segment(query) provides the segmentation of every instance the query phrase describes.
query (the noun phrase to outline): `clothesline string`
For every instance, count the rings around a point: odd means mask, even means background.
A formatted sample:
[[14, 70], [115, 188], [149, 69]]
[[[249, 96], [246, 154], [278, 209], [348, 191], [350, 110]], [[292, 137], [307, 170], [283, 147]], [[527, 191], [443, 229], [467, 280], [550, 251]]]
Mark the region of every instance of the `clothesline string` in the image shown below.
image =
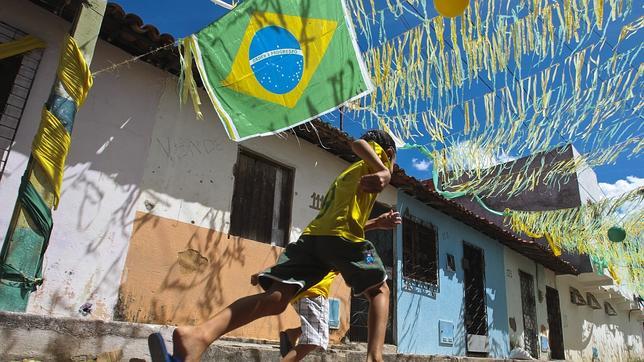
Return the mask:
[[168, 48], [174, 46], [178, 46], [180, 40], [176, 41], [154, 49], [143, 54], [130, 58], [118, 63], [112, 65], [108, 67], [104, 68], [92, 73], [92, 76], [97, 76], [97, 75], [105, 72], [112, 71], [122, 66], [136, 61], [140, 59]]

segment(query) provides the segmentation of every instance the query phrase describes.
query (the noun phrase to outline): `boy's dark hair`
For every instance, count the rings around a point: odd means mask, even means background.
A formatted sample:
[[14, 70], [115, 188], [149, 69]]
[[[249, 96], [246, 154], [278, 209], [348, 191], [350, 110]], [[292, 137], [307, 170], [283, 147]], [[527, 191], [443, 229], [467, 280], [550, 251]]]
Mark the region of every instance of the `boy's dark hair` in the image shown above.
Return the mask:
[[397, 150], [396, 145], [392, 137], [386, 132], [382, 130], [369, 130], [360, 138], [368, 142], [372, 141], [376, 143], [385, 150], [391, 147], [395, 154]]

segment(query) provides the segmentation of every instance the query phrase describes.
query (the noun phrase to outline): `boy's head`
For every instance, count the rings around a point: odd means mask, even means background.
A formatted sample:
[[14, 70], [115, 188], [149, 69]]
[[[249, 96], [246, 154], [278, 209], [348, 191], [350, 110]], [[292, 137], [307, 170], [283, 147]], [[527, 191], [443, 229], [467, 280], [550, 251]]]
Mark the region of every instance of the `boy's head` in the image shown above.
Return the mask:
[[369, 130], [360, 138], [368, 142], [372, 141], [378, 144], [387, 154], [389, 158], [392, 162], [395, 162], [396, 149], [396, 145], [392, 137], [386, 132], [382, 130]]

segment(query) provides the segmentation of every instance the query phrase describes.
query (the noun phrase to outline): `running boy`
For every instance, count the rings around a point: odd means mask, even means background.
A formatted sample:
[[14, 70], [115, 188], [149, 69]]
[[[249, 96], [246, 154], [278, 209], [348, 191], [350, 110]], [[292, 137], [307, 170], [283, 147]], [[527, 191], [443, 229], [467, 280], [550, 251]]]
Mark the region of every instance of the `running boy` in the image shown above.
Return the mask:
[[[294, 362], [302, 360], [307, 355], [319, 348], [326, 350], [329, 343], [329, 300], [331, 285], [339, 272], [331, 271], [317, 284], [305, 291], [298, 294], [291, 302], [300, 318], [300, 327], [289, 329], [280, 333], [280, 351], [282, 358], [281, 362]], [[392, 210], [381, 215], [368, 225], [370, 226], [364, 231], [376, 229], [390, 230], [396, 227], [401, 221], [399, 213]], [[259, 273], [251, 276], [251, 283], [257, 286]]]
[[[396, 153], [396, 145], [385, 131], [371, 130], [350, 145], [353, 151], [361, 160], [351, 165], [336, 178], [326, 195], [323, 207], [318, 215], [307, 227], [298, 241], [288, 245], [275, 266], [259, 274], [259, 283], [266, 292], [239, 299], [199, 326], [186, 326], [175, 328], [173, 335], [174, 357], [186, 362], [198, 362], [210, 344], [225, 334], [262, 317], [280, 314], [285, 310], [291, 300], [299, 291], [308, 289], [318, 283], [332, 270], [339, 271], [356, 295], [365, 294], [369, 301], [367, 361], [381, 361], [388, 315], [389, 290], [385, 281], [387, 277], [384, 267], [372, 243], [364, 239], [364, 230], [372, 227], [377, 219], [368, 220], [377, 196], [390, 182]], [[173, 360], [166, 352], [163, 340], [159, 334], [152, 334], [149, 339], [150, 349], [154, 362]]]

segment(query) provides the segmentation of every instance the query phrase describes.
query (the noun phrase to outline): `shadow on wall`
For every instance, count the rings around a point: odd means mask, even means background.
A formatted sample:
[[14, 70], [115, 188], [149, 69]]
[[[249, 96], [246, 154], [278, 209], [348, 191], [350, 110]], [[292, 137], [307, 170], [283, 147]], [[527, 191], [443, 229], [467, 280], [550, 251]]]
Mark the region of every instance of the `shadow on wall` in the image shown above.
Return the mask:
[[[398, 310], [403, 320], [398, 324], [399, 332], [399, 341], [404, 341], [406, 350], [415, 351], [428, 351], [428, 344], [434, 347], [429, 348], [430, 353], [435, 354], [467, 355], [467, 332], [465, 326], [465, 306], [462, 294], [457, 297], [451, 298], [441, 297], [440, 291], [436, 297], [426, 293], [414, 292], [406, 290], [398, 296], [398, 305], [406, 304], [406, 311]], [[495, 303], [498, 296], [495, 290], [486, 288], [486, 303], [489, 343], [489, 350], [488, 355], [492, 357], [506, 357], [508, 350], [508, 341], [505, 333], [506, 329], [502, 324], [506, 322], [507, 318], [503, 312], [499, 318], [495, 316]], [[454, 344], [440, 344], [440, 333], [427, 333], [427, 327], [438, 331], [438, 321], [442, 319], [447, 320], [453, 319], [457, 315], [451, 315], [450, 310], [458, 314], [454, 322]], [[456, 283], [457, 287], [463, 288], [462, 273], [456, 273], [448, 272], [447, 277], [441, 278], [442, 282]], [[427, 340], [428, 335], [435, 336], [436, 340]], [[455, 303], [459, 303], [458, 309], [453, 307]], [[442, 289], [447, 289], [444, 284]]]
[[[566, 342], [569, 342], [565, 346], [568, 358], [579, 358], [590, 359], [594, 357], [600, 360], [605, 361], [629, 360], [641, 358], [642, 342], [642, 326], [641, 322], [636, 322], [632, 325], [640, 331], [634, 333], [629, 327], [626, 316], [618, 314], [618, 316], [606, 316], [602, 310], [584, 311], [586, 313], [591, 313], [590, 320], [585, 320], [581, 329], [581, 333], [574, 333], [572, 331], [566, 335]], [[632, 340], [628, 337], [633, 336]]]
[[[503, 310], [499, 313], [497, 313], [498, 306], [494, 308], [488, 308], [488, 330], [503, 334], [502, 335], [502, 339], [496, 338], [490, 338], [489, 343], [489, 355], [495, 357], [507, 357], [509, 349], [509, 342], [508, 327], [507, 323], [508, 317], [506, 313], [507, 309]], [[487, 297], [487, 306], [493, 305], [493, 304], [497, 298], [501, 298], [505, 299], [506, 295], [495, 290], [488, 288], [486, 293]]]
[[[463, 271], [456, 272], [448, 271], [440, 266], [445, 265], [439, 262], [440, 287], [434, 291], [430, 288], [414, 288], [415, 282], [405, 286], [401, 283], [402, 288], [398, 294], [396, 306], [406, 305], [405, 310], [398, 308], [398, 337], [399, 343], [404, 344], [407, 351], [428, 351], [433, 354], [464, 354], [465, 348], [463, 301], [462, 294], [453, 298], [449, 296], [454, 289], [463, 290]], [[438, 320], [452, 320], [454, 324], [454, 340], [452, 345], [440, 343]], [[455, 304], [459, 303], [460, 312], [457, 320], [454, 320]], [[450, 348], [451, 352], [439, 351], [440, 348]], [[428, 340], [428, 336], [433, 336], [434, 340]], [[427, 333], [429, 328], [431, 332]]]
[[[488, 345], [488, 356], [500, 358], [507, 357], [509, 345], [507, 334], [502, 333], [507, 330], [503, 324], [507, 322], [507, 317], [504, 313], [500, 313], [503, 317], [497, 317], [495, 312], [498, 308], [495, 304], [495, 298], [499, 297], [497, 292], [489, 288], [486, 288], [486, 310]], [[455, 344], [455, 355], [467, 355], [467, 331], [465, 327], [465, 304], [462, 304], [459, 314], [459, 322], [455, 330], [455, 336], [458, 336], [458, 344]], [[498, 334], [500, 333], [504, 335], [499, 338]], [[501, 297], [505, 298], [505, 294]]]
[[[281, 252], [281, 248], [236, 237], [232, 237], [209, 228], [200, 227], [139, 212], [135, 224], [116, 310], [115, 319], [135, 322], [159, 324], [195, 324], [203, 322], [237, 298], [259, 292], [259, 287], [250, 286], [250, 276], [273, 264]], [[243, 335], [255, 338], [276, 339], [276, 331], [298, 324], [294, 311], [275, 317], [267, 318], [235, 331], [232, 335]], [[216, 219], [216, 215], [210, 215], [210, 219]]]

